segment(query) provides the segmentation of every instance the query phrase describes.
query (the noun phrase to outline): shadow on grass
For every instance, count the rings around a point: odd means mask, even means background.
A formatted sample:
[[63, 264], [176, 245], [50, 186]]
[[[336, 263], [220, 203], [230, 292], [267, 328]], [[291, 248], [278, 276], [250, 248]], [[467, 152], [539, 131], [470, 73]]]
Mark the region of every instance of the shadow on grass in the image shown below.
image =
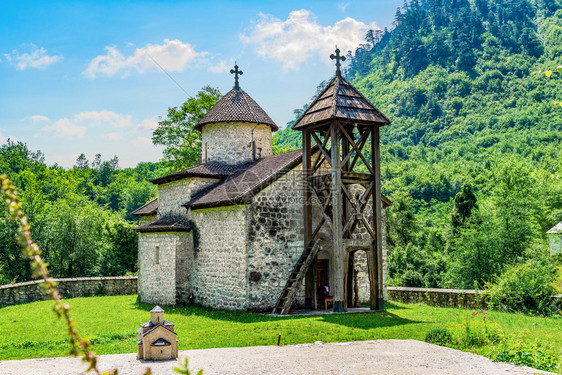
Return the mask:
[[375, 328], [392, 327], [401, 325], [422, 323], [424, 322], [405, 319], [387, 311], [372, 311], [374, 312], [347, 314], [335, 314], [323, 315], [321, 316], [324, 321], [328, 323], [359, 329], [369, 330]]
[[[371, 329], [377, 327], [388, 327], [421, 322], [406, 319], [398, 316], [387, 310], [390, 309], [410, 309], [407, 307], [397, 306], [391, 303], [385, 303], [386, 311], [376, 311], [360, 313], [340, 314], [293, 315], [280, 317], [245, 311], [237, 311], [221, 310], [194, 305], [190, 306], [165, 306], [163, 307], [167, 314], [174, 315], [203, 317], [214, 320], [218, 320], [236, 323], [245, 323], [278, 322], [300, 320], [322, 320], [327, 323], [362, 329]], [[149, 312], [155, 305], [136, 302], [131, 305], [131, 308]]]

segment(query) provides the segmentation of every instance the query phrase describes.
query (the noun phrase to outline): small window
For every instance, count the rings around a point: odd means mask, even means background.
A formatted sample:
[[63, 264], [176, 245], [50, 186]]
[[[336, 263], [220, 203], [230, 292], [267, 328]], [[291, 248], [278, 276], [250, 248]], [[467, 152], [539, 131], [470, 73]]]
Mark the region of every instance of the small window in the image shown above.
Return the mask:
[[161, 247], [157, 246], [155, 248], [155, 264], [159, 264], [160, 262], [160, 248]]

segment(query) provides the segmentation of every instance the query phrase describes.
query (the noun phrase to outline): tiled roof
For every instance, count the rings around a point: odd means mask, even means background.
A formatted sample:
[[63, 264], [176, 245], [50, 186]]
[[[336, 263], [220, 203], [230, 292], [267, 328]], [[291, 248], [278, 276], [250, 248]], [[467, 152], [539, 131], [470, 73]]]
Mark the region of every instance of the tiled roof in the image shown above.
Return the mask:
[[302, 130], [308, 126], [321, 123], [333, 119], [337, 119], [359, 123], [385, 125], [392, 122], [383, 114], [350, 83], [345, 78], [336, 75], [327, 86], [324, 90], [301, 116], [292, 127], [294, 130]]
[[185, 169], [181, 171], [157, 178], [150, 181], [155, 184], [160, 184], [191, 177], [215, 178], [219, 179], [223, 179], [227, 177], [237, 170], [245, 167], [245, 164], [239, 165], [227, 165], [213, 161]]
[[246, 93], [241, 88], [234, 88], [220, 99], [210, 111], [196, 124], [195, 128], [200, 131], [204, 125], [211, 123], [228, 122], [245, 122], [258, 123], [268, 125], [272, 128], [272, 131], [277, 131], [278, 127], [262, 108]]
[[146, 216], [155, 215], [157, 214], [158, 204], [157, 198], [154, 199], [133, 211], [132, 214], [138, 216]]
[[167, 330], [171, 332], [175, 335], [177, 335], [177, 333], [172, 330], [172, 329], [167, 326], [164, 326], [159, 324], [157, 325], [156, 325], [149, 330], [143, 333], [142, 332], [142, 337], [149, 335], [149, 334], [157, 329], [159, 328], [157, 327], [162, 327], [162, 328]]
[[[141, 323], [141, 327], [153, 327], [157, 325], [151, 322], [153, 321], [149, 321], [142, 324]], [[164, 326], [174, 326], [174, 324], [165, 320], [164, 320], [162, 324]]]
[[133, 229], [141, 233], [150, 232], [185, 231], [190, 231], [192, 228], [188, 220], [184, 218], [171, 217], [165, 216], [153, 222], [143, 225], [139, 226]]
[[239, 170], [234, 173], [225, 180], [204, 190], [195, 196], [183, 206], [194, 209], [208, 207], [240, 204], [245, 202], [246, 198], [251, 197], [251, 193], [261, 190], [272, 182], [298, 165], [302, 160], [302, 150], [298, 150], [262, 159], [245, 165], [246, 167]]
[[157, 313], [163, 312], [162, 313], [165, 311], [159, 306], [157, 305], [149, 312], [154, 313], [152, 312]]
[[553, 227], [548, 231], [547, 230], [547, 234], [549, 234], [562, 233], [562, 222], [559, 223]]

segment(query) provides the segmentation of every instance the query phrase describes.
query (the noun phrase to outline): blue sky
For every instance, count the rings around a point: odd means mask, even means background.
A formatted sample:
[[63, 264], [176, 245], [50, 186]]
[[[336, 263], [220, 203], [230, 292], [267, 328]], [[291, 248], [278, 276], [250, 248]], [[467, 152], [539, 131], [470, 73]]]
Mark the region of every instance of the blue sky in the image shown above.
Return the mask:
[[4, 1], [0, 16], [0, 144], [11, 138], [27, 143], [30, 149], [44, 151], [47, 163], [71, 167], [79, 154], [84, 152], [91, 161], [97, 152], [105, 159], [118, 155], [121, 167], [135, 166], [140, 161], [158, 161], [162, 152], [149, 141], [159, 116], [165, 117], [168, 107], [181, 105], [188, 96], [152, 60], [158, 61], [190, 96], [207, 84], [226, 92], [232, 88], [234, 78], [228, 72], [236, 60], [244, 73], [240, 79], [240, 86], [255, 99], [282, 129], [293, 116], [293, 110], [308, 102], [319, 82], [332, 76], [335, 68], [328, 57], [336, 43], [344, 51], [357, 47], [368, 28], [390, 27], [397, 7], [402, 5], [403, 0], [339, 1], [288, 1], [279, 2], [255, 1], [90, 1]]

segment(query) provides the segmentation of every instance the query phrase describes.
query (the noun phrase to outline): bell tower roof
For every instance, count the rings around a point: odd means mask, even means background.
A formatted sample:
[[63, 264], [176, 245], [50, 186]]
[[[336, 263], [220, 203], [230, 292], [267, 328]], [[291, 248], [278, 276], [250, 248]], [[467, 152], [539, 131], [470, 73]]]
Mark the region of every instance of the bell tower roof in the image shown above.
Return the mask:
[[351, 122], [366, 125], [389, 125], [391, 121], [383, 114], [348, 81], [339, 74], [336, 75], [291, 128], [295, 130], [303, 130], [311, 126], [329, 122], [333, 119], [338, 119], [345, 122]]

